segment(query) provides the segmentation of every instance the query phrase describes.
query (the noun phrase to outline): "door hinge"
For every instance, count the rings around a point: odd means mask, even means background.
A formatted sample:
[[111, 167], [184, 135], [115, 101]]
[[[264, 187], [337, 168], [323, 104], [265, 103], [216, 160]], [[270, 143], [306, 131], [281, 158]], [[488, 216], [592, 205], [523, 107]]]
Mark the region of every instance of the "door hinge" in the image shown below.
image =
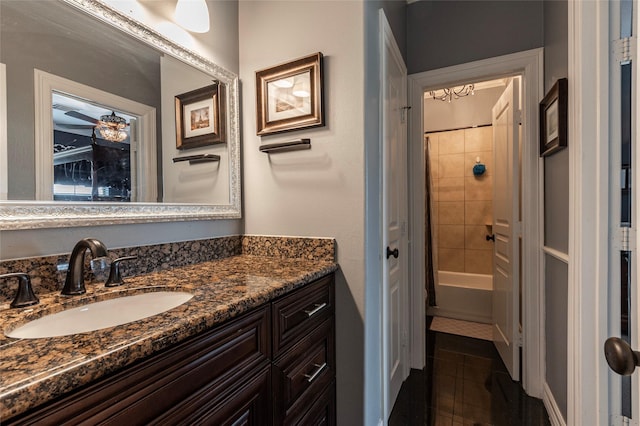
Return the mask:
[[518, 238], [522, 237], [522, 223], [520, 220], [519, 222], [515, 222], [513, 228], [513, 235]]
[[636, 251], [637, 235], [635, 228], [625, 227], [618, 227], [617, 230], [617, 237], [618, 247], [613, 247], [622, 251]]
[[407, 235], [407, 222], [403, 221], [401, 223], [401, 235], [403, 236]]
[[405, 106], [400, 108], [401, 110], [401, 123], [405, 123], [406, 121], [406, 116], [409, 109], [411, 109], [411, 106]]
[[522, 110], [516, 110], [518, 111], [514, 111], [514, 120], [520, 125], [522, 125]]
[[408, 336], [406, 332], [404, 332], [402, 333], [401, 346], [404, 347], [408, 347]]
[[638, 421], [621, 415], [611, 415], [609, 424], [612, 426], [639, 426], [639, 425]]
[[613, 56], [615, 61], [621, 64], [626, 64], [630, 62], [635, 59], [636, 43], [636, 37], [627, 37], [620, 39], [612, 41], [612, 50]]
[[516, 337], [516, 343], [518, 347], [523, 347], [523, 336], [522, 332], [518, 332], [517, 336]]

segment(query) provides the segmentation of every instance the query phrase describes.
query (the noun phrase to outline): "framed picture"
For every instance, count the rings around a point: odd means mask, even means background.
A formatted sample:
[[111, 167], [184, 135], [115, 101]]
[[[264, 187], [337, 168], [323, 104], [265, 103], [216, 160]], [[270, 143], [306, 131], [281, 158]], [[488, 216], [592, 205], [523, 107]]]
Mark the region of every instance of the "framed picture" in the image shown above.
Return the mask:
[[567, 78], [563, 78], [556, 81], [552, 88], [541, 101], [539, 110], [540, 116], [540, 156], [544, 157], [563, 149], [567, 146], [567, 115], [568, 99], [567, 100], [568, 89]]
[[225, 85], [217, 82], [215, 84], [188, 92], [175, 97], [176, 129], [176, 148], [181, 150], [226, 142], [226, 108]]
[[320, 126], [324, 125], [323, 91], [322, 72], [322, 53], [318, 53], [270, 68], [256, 72], [257, 110], [257, 135], [265, 135]]

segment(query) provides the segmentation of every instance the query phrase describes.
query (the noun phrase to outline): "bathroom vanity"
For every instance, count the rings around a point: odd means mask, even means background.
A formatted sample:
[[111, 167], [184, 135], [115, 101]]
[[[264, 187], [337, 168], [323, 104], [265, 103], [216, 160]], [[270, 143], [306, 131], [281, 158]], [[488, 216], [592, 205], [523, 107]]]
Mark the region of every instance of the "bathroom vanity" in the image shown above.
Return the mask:
[[[0, 379], [0, 418], [3, 424], [176, 424], [335, 424], [335, 358], [334, 273], [338, 266], [333, 261], [281, 258], [242, 254], [125, 279], [127, 284], [115, 289], [91, 283], [82, 299], [93, 301], [150, 291], [187, 291], [194, 297], [176, 308], [142, 320], [88, 333], [40, 339], [11, 339], [3, 335], [0, 339], [0, 362], [3, 367]], [[32, 308], [0, 310], [0, 318], [6, 330], [35, 317], [59, 308], [60, 303], [76, 305], [82, 302], [56, 295], [41, 296], [41, 304]]]

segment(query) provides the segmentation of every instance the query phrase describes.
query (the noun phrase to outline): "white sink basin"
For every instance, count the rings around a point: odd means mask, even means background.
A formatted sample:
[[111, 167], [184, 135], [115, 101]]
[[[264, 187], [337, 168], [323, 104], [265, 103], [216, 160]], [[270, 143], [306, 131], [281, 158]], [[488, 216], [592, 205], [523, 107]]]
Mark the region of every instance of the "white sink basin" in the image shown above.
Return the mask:
[[6, 336], [14, 338], [29, 339], [64, 336], [98, 330], [128, 323], [156, 315], [176, 307], [190, 300], [194, 295], [184, 292], [160, 291], [127, 296], [91, 303], [45, 316], [29, 322], [5, 334]]

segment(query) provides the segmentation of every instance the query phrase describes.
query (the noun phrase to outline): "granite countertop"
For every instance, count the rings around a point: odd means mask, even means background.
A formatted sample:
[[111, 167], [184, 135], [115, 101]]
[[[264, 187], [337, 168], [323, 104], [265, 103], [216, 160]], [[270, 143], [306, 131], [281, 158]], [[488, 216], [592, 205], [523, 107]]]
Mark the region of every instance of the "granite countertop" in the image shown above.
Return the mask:
[[182, 305], [163, 313], [138, 321], [97, 331], [60, 337], [36, 339], [12, 339], [0, 334], [0, 422], [14, 416], [203, 331], [336, 270], [337, 263], [325, 260], [286, 259], [242, 254], [235, 256], [138, 276], [125, 278], [125, 285], [108, 289], [101, 283], [87, 283], [87, 293], [81, 296], [63, 297], [58, 293], [40, 294], [40, 305], [19, 309], [9, 309], [8, 303], [0, 304], [0, 322], [5, 330], [11, 330], [27, 321], [52, 312], [93, 301], [109, 299], [119, 295], [171, 289], [193, 293], [194, 297]]

